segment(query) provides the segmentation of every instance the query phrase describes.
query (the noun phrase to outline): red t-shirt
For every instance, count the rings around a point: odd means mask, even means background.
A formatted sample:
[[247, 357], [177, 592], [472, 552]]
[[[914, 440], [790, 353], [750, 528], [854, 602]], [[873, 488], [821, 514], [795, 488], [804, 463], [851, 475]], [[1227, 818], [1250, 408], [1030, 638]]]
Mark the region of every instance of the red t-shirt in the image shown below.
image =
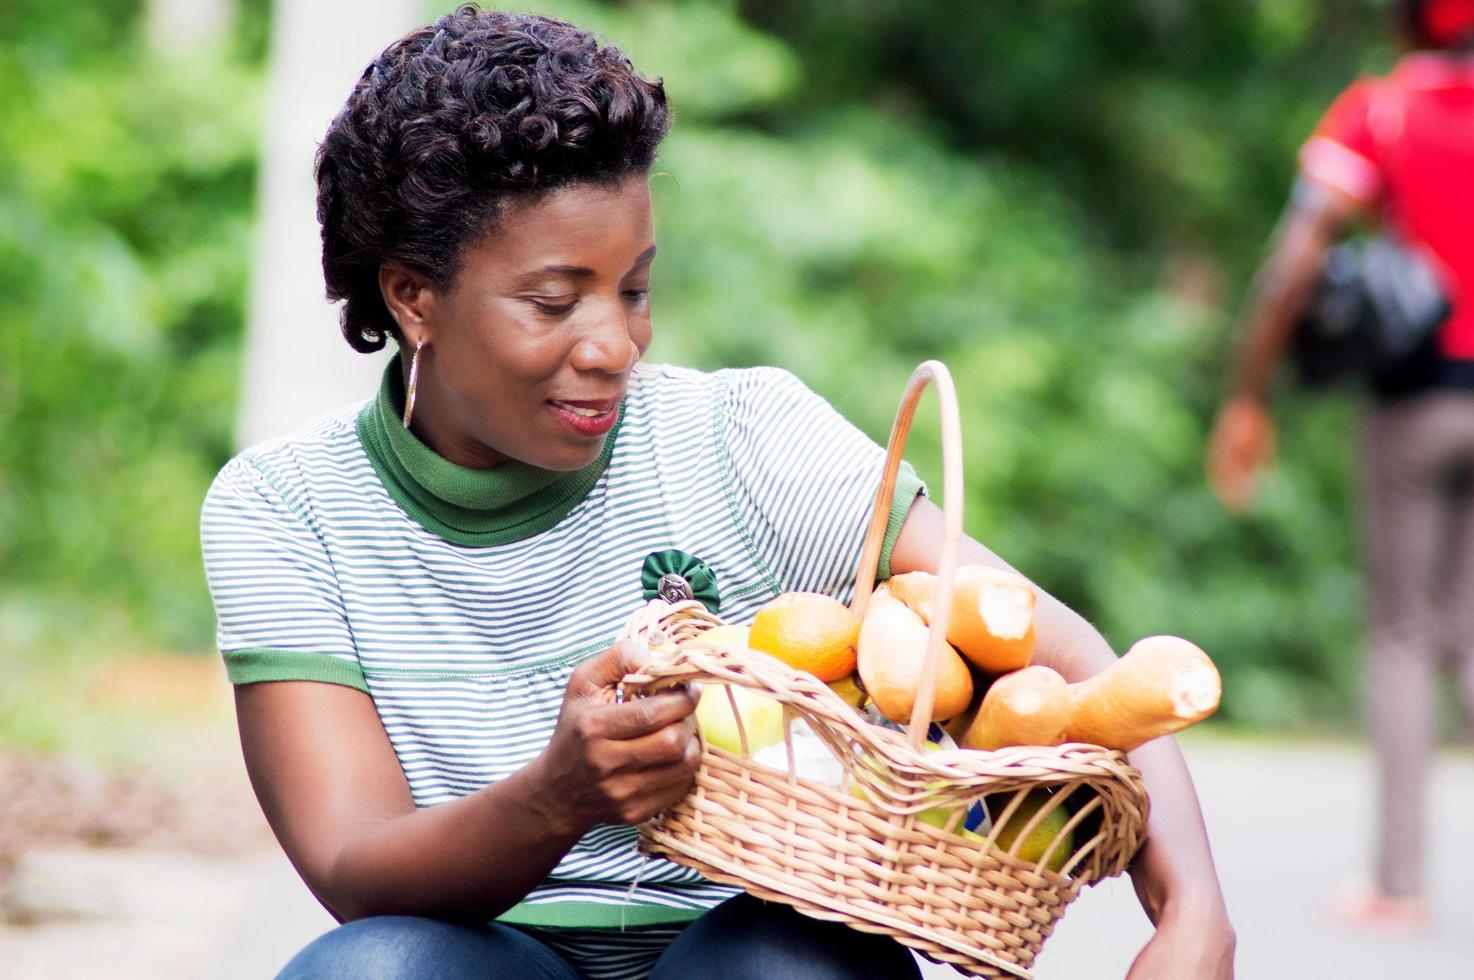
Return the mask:
[[1300, 153], [1301, 172], [1382, 210], [1388, 224], [1408, 240], [1421, 244], [1436, 258], [1454, 311], [1441, 329], [1439, 340], [1444, 357], [1474, 360], [1474, 56], [1418, 53], [1405, 57], [1387, 77], [1358, 79], [1335, 100]]

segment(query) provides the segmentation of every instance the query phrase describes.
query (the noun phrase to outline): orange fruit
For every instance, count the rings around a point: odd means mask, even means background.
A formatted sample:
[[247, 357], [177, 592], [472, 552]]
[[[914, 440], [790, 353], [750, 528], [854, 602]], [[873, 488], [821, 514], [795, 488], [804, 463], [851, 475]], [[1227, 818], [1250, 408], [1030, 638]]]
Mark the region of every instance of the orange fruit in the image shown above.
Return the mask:
[[752, 649], [767, 653], [798, 669], [810, 672], [819, 679], [827, 682], [841, 680], [855, 671], [857, 662], [856, 649], [860, 624], [858, 619], [844, 604], [825, 594], [802, 592], [789, 592], [776, 597], [758, 612], [751, 625], [749, 642]]

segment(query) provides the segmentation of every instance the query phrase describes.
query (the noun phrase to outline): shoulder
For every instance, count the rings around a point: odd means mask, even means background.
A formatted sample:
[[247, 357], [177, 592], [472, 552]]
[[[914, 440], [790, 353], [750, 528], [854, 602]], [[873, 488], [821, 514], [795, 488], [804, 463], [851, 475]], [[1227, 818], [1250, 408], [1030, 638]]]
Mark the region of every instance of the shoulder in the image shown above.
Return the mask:
[[1385, 79], [1378, 76], [1365, 76], [1352, 83], [1332, 103], [1299, 153], [1300, 169], [1306, 176], [1329, 186], [1358, 201], [1370, 203], [1380, 194], [1382, 186], [1381, 155], [1378, 150], [1380, 139], [1372, 124], [1375, 109], [1385, 89]]
[[642, 417], [666, 425], [681, 419], [712, 421], [719, 440], [780, 428], [803, 419], [828, 420], [835, 415], [833, 408], [792, 373], [781, 368], [766, 366], [723, 369], [711, 372], [670, 365], [643, 366], [631, 390], [632, 418]]
[[356, 419], [363, 406], [359, 403], [340, 408], [311, 422], [294, 432], [262, 442], [243, 450], [225, 464], [216, 476], [206, 496], [205, 509], [223, 507], [246, 500], [262, 499], [294, 510], [315, 484], [330, 478], [332, 474], [366, 459], [356, 430]]
[[1382, 76], [1367, 74], [1359, 77], [1346, 86], [1331, 102], [1321, 116], [1312, 136], [1337, 140], [1355, 139], [1358, 131], [1365, 128], [1369, 112], [1389, 88], [1388, 79]]
[[725, 393], [723, 414], [732, 429], [762, 431], [782, 430], [792, 426], [821, 427], [840, 420], [839, 415], [826, 400], [789, 371], [774, 367], [755, 367], [732, 371]]
[[666, 364], [642, 364], [636, 369], [629, 394], [632, 400], [648, 404], [667, 402], [724, 400], [730, 402], [738, 402], [776, 391], [787, 391], [797, 394], [813, 394], [792, 372], [780, 368], [767, 366], [722, 369], [710, 372], [688, 367]]
[[766, 366], [731, 370], [726, 372], [730, 377], [728, 391], [730, 399], [734, 404], [774, 395], [782, 395], [789, 398], [819, 398], [797, 376], [782, 368]]
[[692, 368], [669, 364], [654, 364], [642, 362], [635, 368], [630, 382], [629, 399], [632, 404], [649, 406], [709, 399], [713, 387], [726, 372], [706, 372]]
[[1332, 109], [1365, 111], [1376, 97], [1389, 87], [1389, 77], [1381, 75], [1366, 74], [1358, 77], [1345, 87], [1331, 104]]
[[825, 404], [790, 372], [774, 367], [731, 368], [708, 372], [686, 367], [660, 364], [639, 366], [631, 383], [628, 403], [628, 418], [633, 425], [657, 424], [663, 427], [679, 421], [714, 421], [719, 431], [755, 418], [781, 416], [798, 404]]

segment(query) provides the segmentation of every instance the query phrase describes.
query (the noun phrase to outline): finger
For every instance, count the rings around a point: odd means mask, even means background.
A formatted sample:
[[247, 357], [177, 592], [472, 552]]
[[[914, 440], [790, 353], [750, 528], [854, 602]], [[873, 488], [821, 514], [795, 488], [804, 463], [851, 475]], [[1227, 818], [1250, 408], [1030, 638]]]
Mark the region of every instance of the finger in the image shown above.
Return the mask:
[[693, 745], [699, 750], [692, 719], [688, 717], [647, 734], [629, 739], [605, 742], [602, 748], [607, 754], [608, 768], [613, 771], [632, 772], [658, 768], [680, 762], [690, 757]]
[[1235, 474], [1235, 478], [1224, 487], [1224, 506], [1232, 513], [1240, 515], [1246, 512], [1252, 504], [1257, 494], [1257, 478], [1251, 473]]
[[643, 774], [639, 782], [631, 784], [618, 807], [622, 820], [628, 824], [640, 823], [679, 801], [689, 793], [694, 783], [694, 773], [677, 765], [657, 771], [653, 770]]
[[660, 692], [660, 693], [620, 704], [607, 704], [599, 707], [595, 718], [591, 720], [591, 732], [601, 737], [614, 740], [627, 740], [646, 736], [694, 714], [697, 700], [684, 687]]
[[611, 688], [630, 673], [637, 672], [650, 662], [652, 658], [648, 648], [633, 640], [623, 639], [578, 666], [570, 676], [565, 697], [584, 697]]
[[1207, 473], [1208, 482], [1215, 496], [1224, 507], [1232, 509], [1232, 502], [1235, 498], [1234, 487], [1236, 483], [1235, 467], [1221, 455], [1214, 455], [1208, 460]]

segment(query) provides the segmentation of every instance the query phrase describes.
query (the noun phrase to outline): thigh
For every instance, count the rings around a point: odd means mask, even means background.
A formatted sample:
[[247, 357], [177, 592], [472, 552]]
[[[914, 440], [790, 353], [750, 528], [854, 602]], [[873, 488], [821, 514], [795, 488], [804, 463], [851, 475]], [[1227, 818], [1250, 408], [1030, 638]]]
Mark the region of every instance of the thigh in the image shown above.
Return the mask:
[[503, 925], [472, 926], [410, 916], [383, 916], [349, 922], [318, 938], [297, 954], [279, 975], [279, 980], [311, 980], [352, 977], [356, 980], [458, 980], [474, 978], [481, 980], [580, 980], [576, 971], [551, 949], [516, 929]]
[[657, 963], [649, 980], [831, 980], [855, 980], [920, 978], [919, 970], [909, 949], [888, 938], [856, 931], [843, 925], [811, 919], [780, 903], [766, 903], [745, 894], [728, 900], [691, 924], [678, 936]]
[[1447, 646], [1464, 655], [1474, 652], [1474, 393], [1458, 396], [1450, 395], [1443, 400], [1439, 421], [1439, 443], [1443, 450], [1442, 462], [1445, 480], [1445, 518], [1441, 535], [1442, 553], [1435, 599]]
[[1435, 603], [1444, 632], [1445, 645], [1462, 654], [1474, 647], [1474, 468], [1470, 468], [1450, 490], [1447, 500], [1446, 532], [1443, 538], [1443, 563]]
[[1395, 640], [1420, 652], [1434, 642], [1432, 601], [1446, 516], [1443, 466], [1437, 440], [1429, 438], [1429, 404], [1416, 398], [1408, 402], [1373, 408], [1364, 420], [1360, 456], [1362, 537], [1374, 647]]

